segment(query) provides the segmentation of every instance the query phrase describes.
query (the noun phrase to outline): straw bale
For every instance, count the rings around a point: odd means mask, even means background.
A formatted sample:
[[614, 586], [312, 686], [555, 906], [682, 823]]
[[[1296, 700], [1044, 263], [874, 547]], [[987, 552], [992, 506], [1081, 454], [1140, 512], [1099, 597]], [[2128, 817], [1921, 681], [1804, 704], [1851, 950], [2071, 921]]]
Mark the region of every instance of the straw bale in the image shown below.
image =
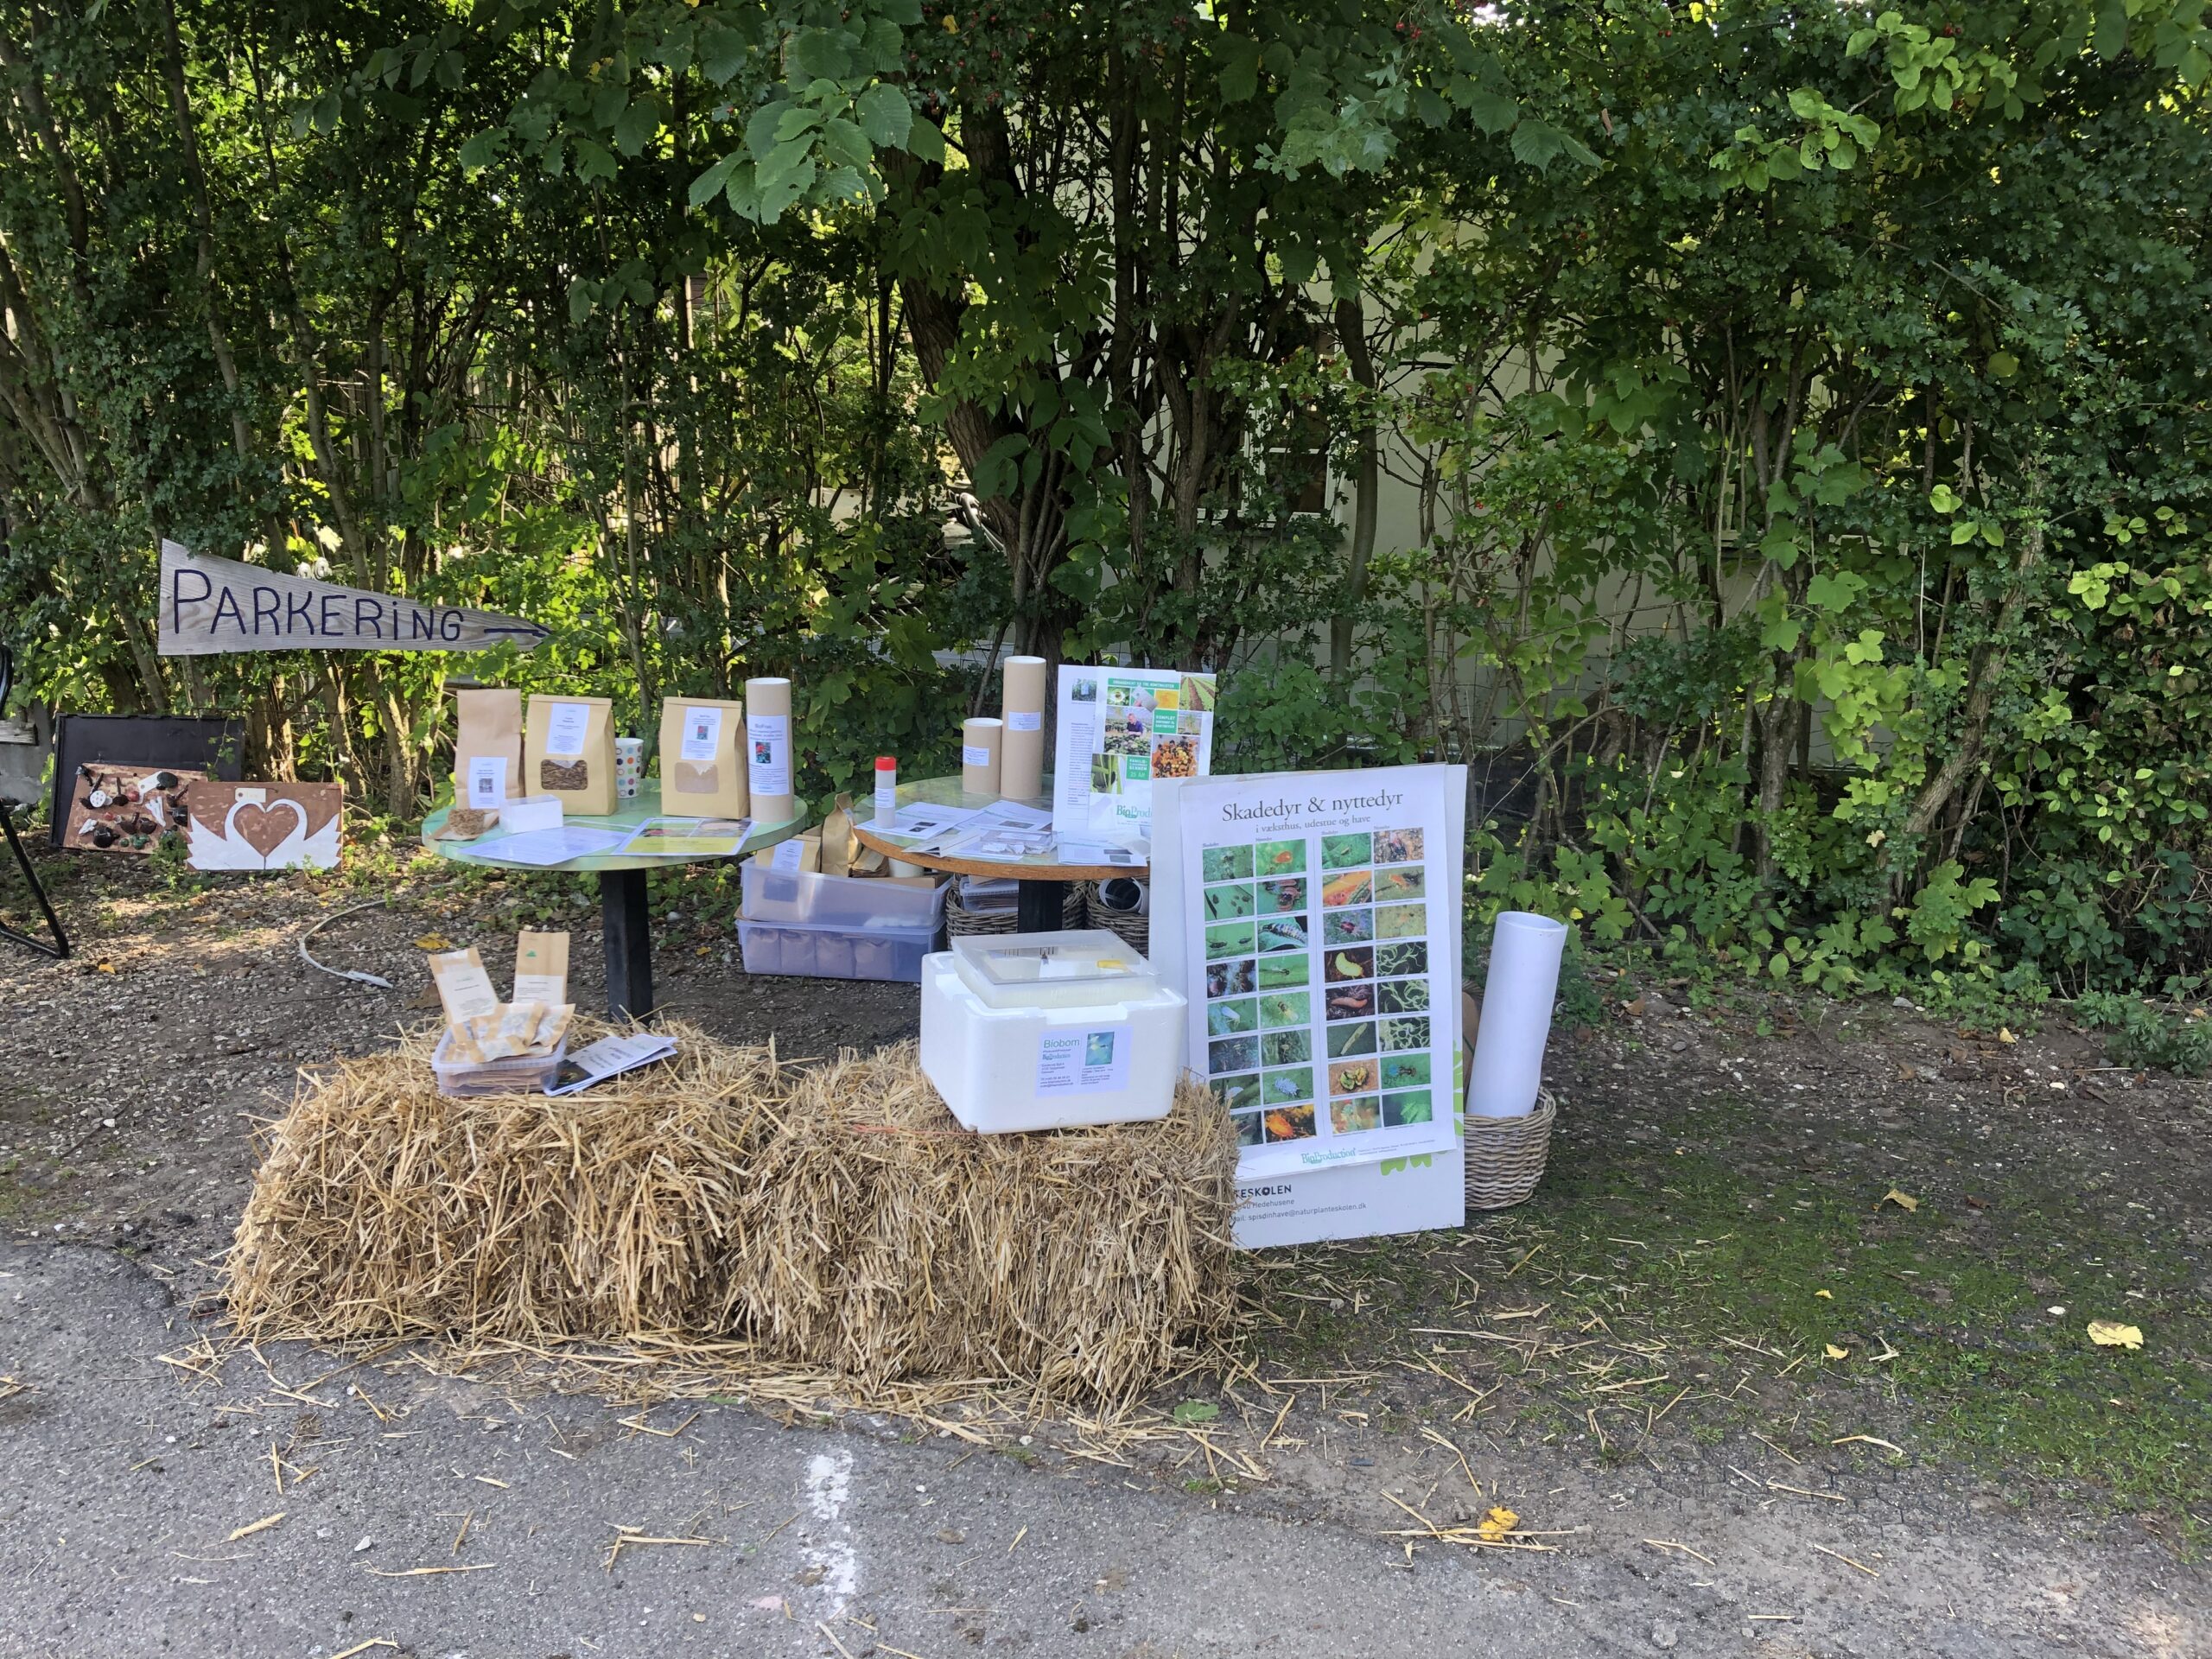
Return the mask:
[[678, 1027], [679, 1058], [574, 1096], [438, 1094], [420, 1034], [393, 1053], [338, 1063], [305, 1081], [289, 1112], [265, 1132], [262, 1160], [226, 1271], [226, 1291], [239, 1335], [336, 1341], [429, 1338], [461, 1344], [741, 1344], [759, 1357], [834, 1372], [870, 1385], [927, 1378], [1014, 1378], [1052, 1394], [1130, 1398], [1174, 1360], [1181, 1344], [1224, 1328], [1236, 1306], [1230, 1235], [1236, 1150], [1227, 1120], [1205, 1090], [1187, 1082], [1165, 1121], [1036, 1135], [977, 1136], [961, 1129], [919, 1070], [911, 1045], [805, 1066], [779, 1062], [772, 1047], [732, 1046]]

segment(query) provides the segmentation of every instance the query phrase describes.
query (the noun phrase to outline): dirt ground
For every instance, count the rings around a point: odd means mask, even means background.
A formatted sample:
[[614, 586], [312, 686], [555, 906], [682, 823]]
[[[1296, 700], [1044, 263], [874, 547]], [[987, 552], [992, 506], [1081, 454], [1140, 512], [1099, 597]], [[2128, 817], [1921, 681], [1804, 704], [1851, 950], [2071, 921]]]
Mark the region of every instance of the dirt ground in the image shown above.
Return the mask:
[[[2050, 1018], [2036, 1033], [1968, 1035], [1904, 1007], [1748, 995], [1688, 982], [1613, 977], [1597, 969], [1598, 1022], [1555, 1039], [1550, 1077], [1563, 1103], [1551, 1172], [1534, 1202], [1446, 1233], [1268, 1255], [1251, 1264], [1251, 1332], [1235, 1363], [1177, 1380], [1148, 1405], [1146, 1432], [1105, 1441], [1068, 1422], [1004, 1422], [978, 1404], [958, 1432], [1020, 1463], [1110, 1459], [1125, 1484], [1215, 1512], [1269, 1515], [1374, 1541], [1378, 1573], [1477, 1549], [1494, 1578], [1569, 1607], [1621, 1599], [1631, 1651], [1868, 1653], [1910, 1638], [1938, 1653], [2212, 1652], [2212, 1587], [2200, 1560], [2212, 1522], [2212, 1085], [2110, 1066], [2099, 1043]], [[504, 984], [516, 925], [568, 918], [578, 1002], [600, 1000], [597, 914], [582, 884], [387, 868], [323, 878], [175, 878], [149, 865], [51, 861], [79, 957], [57, 963], [0, 946], [0, 1220], [18, 1243], [92, 1244], [124, 1254], [188, 1307], [207, 1291], [251, 1179], [252, 1124], [281, 1111], [298, 1066], [372, 1048], [432, 1010], [422, 941], [476, 944]], [[911, 987], [747, 978], [736, 961], [725, 898], [706, 887], [673, 891], [656, 931], [663, 1007], [728, 1039], [769, 1039], [794, 1057], [911, 1036], [918, 1009]], [[308, 947], [323, 963], [387, 977], [391, 990], [331, 977], [301, 960], [301, 937], [325, 921]], [[2091, 1344], [2091, 1319], [2139, 1326], [2139, 1351]], [[1472, 1529], [1494, 1508], [1516, 1512], [1492, 1541]]]

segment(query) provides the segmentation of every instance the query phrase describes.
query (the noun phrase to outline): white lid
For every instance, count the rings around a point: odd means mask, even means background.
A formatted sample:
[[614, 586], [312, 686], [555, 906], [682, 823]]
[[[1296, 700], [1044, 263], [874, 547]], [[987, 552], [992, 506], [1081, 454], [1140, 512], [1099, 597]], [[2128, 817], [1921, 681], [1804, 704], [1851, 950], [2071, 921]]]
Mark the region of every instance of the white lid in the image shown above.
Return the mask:
[[1059, 1006], [1124, 1000], [1152, 994], [1155, 976], [1147, 960], [1116, 936], [1102, 929], [958, 937], [950, 940], [959, 976], [987, 1005], [1001, 1007]]

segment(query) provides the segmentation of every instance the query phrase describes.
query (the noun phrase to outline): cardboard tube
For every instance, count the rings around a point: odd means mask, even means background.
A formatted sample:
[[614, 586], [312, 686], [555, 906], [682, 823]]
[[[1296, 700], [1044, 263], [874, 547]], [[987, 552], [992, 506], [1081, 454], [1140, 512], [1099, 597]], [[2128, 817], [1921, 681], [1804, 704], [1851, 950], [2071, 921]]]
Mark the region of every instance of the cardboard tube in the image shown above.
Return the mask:
[[745, 685], [746, 750], [752, 818], [760, 825], [776, 825], [794, 818], [798, 812], [794, 780], [791, 680], [780, 677], [749, 679]]
[[1042, 716], [1046, 696], [1046, 662], [1041, 656], [1014, 656], [1005, 658], [1002, 687], [1002, 714], [1005, 727], [1001, 753], [1000, 791], [1006, 798], [1028, 800], [1041, 797], [1043, 749]]
[[969, 718], [963, 722], [963, 788], [967, 793], [997, 798], [1001, 795], [1002, 721], [993, 718]]
[[1530, 912], [1500, 913], [1496, 924], [1468, 1083], [1466, 1114], [1488, 1117], [1519, 1117], [1535, 1110], [1567, 929], [1563, 923]]

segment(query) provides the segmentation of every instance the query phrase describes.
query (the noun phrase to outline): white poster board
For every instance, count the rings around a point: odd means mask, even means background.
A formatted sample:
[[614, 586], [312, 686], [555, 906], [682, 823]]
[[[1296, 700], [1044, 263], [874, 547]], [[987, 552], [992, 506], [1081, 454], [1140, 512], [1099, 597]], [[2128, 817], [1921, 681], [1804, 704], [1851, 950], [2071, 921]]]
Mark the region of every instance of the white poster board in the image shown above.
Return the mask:
[[[1154, 966], [1192, 1003], [1192, 1066], [1228, 1101], [1243, 1141], [1236, 1242], [1247, 1249], [1460, 1225], [1465, 1214], [1458, 1118], [1460, 1104], [1461, 864], [1465, 825], [1465, 768], [1437, 766], [1203, 779], [1163, 785], [1154, 798]], [[1244, 920], [1252, 922], [1250, 954], [1241, 951]], [[1274, 927], [1262, 950], [1260, 924], [1299, 923]]]
[[1053, 829], [1061, 840], [1094, 838], [1126, 842], [1150, 836], [1154, 786], [1156, 781], [1205, 776], [1210, 771], [1216, 690], [1215, 677], [1170, 671], [1064, 664], [1059, 669], [1055, 756]]

